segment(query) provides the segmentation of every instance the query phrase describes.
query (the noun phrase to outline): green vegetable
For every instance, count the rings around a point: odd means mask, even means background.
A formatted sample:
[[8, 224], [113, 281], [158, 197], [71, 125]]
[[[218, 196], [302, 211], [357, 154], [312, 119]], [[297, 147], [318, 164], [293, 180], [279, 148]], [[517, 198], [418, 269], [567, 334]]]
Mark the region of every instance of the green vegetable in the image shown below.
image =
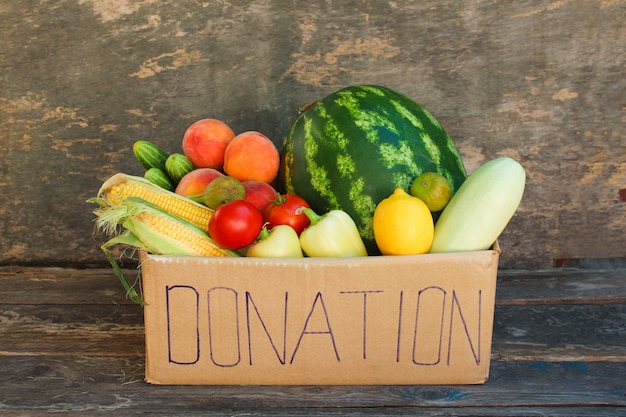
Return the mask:
[[366, 248], [353, 219], [345, 212], [341, 210], [333, 210], [323, 215], [318, 215], [312, 208], [304, 208], [298, 210], [306, 215], [309, 219], [311, 223], [300, 235], [300, 243], [303, 250], [308, 257], [348, 257], [367, 256], [367, 252]]
[[169, 177], [165, 172], [158, 168], [154, 167], [147, 169], [143, 176], [153, 183], [169, 191], [173, 191], [174, 187]]
[[153, 143], [145, 140], [139, 140], [134, 143], [132, 150], [136, 158], [146, 170], [153, 168], [157, 168], [165, 172], [165, 164], [168, 157], [168, 154]]
[[518, 162], [508, 157], [500, 157], [483, 164], [473, 172], [469, 176], [449, 202], [435, 225], [434, 238], [430, 253], [486, 250], [490, 248], [505, 228], [520, 204], [524, 192], [526, 176], [524, 169]]
[[458, 152], [447, 133], [429, 112], [409, 97], [385, 87], [360, 85], [348, 87], [331, 94], [304, 110], [294, 123], [284, 140], [281, 157], [281, 170], [279, 174], [279, 187], [284, 192], [296, 194], [308, 201], [316, 212], [325, 212], [336, 209], [343, 210], [353, 218], [370, 253], [378, 253], [373, 234], [372, 219], [376, 205], [398, 187], [408, 190], [415, 178], [424, 172], [437, 172], [448, 180], [453, 194], [467, 176]]
[[246, 256], [251, 257], [286, 258], [299, 258], [303, 257], [302, 251], [299, 238], [295, 230], [291, 227], [287, 225], [279, 225], [268, 230], [265, 226], [261, 231], [259, 240], [252, 245], [247, 251]]
[[193, 164], [184, 154], [178, 153], [172, 153], [167, 159], [165, 163], [165, 170], [170, 178], [174, 184], [178, 184], [178, 183], [183, 176], [195, 169]]

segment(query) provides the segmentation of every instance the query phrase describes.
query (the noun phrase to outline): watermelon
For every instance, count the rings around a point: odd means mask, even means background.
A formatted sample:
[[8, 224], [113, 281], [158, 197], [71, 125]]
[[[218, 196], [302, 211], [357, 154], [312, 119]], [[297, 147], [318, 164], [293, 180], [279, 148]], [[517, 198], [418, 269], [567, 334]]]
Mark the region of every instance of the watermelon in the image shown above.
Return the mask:
[[453, 194], [467, 177], [462, 160], [450, 137], [432, 115], [414, 100], [394, 90], [382, 86], [358, 85], [341, 89], [316, 102], [301, 113], [292, 125], [283, 142], [278, 187], [283, 192], [294, 193], [305, 199], [315, 211], [321, 214], [334, 209], [344, 210], [353, 218], [370, 254], [379, 254], [374, 240], [372, 217], [377, 204], [399, 186], [408, 192], [413, 181], [423, 172], [437, 172], [448, 179]]

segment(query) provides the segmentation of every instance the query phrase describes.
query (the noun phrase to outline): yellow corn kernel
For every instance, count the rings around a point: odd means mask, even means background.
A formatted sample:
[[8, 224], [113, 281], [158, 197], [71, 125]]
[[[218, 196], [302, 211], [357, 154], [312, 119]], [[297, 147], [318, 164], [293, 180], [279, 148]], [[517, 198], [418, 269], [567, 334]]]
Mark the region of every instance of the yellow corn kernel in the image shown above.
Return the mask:
[[138, 238], [143, 241], [149, 251], [155, 254], [201, 256], [229, 256], [232, 254], [216, 245], [207, 234], [193, 227], [191, 227], [173, 216], [156, 213], [152, 211], [143, 211], [133, 218], [133, 225], [128, 227]]
[[105, 182], [100, 189], [99, 195], [105, 194], [108, 201], [115, 205], [123, 204], [123, 200], [128, 197], [138, 197], [154, 205], [199, 227], [204, 230], [207, 230], [209, 221], [212, 216], [214, 211], [208, 207], [175, 193], [164, 189], [142, 177], [138, 177], [120, 173], [118, 173]]

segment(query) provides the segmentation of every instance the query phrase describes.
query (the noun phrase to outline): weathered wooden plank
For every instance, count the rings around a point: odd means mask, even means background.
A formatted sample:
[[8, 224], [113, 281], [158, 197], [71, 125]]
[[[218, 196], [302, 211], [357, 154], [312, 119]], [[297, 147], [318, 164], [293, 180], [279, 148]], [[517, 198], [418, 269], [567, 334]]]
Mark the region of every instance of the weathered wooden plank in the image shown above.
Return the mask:
[[626, 360], [626, 304], [592, 305], [560, 305], [523, 305], [497, 306], [494, 321], [494, 332], [492, 350], [493, 356], [510, 359], [520, 358], [550, 360], [599, 360], [622, 361]]
[[8, 2], [0, 9], [0, 31], [2, 42], [0, 100], [0, 196], [0, 264], [103, 266], [106, 262], [93, 235], [93, 207], [85, 203], [105, 178], [117, 172], [142, 173], [129, 150], [136, 139], [151, 139], [171, 152], [178, 151], [185, 127], [201, 117], [221, 117], [237, 131], [260, 130], [279, 143], [296, 115], [295, 109], [350, 83], [379, 83], [395, 88], [423, 103], [440, 121], [453, 138], [469, 170], [494, 156], [509, 155], [520, 160], [528, 172], [528, 188], [517, 215], [501, 237], [502, 265], [508, 268], [547, 268], [574, 258], [626, 258], [624, 217], [626, 213], [626, 133], [623, 122], [624, 68], [626, 4], [620, 0], [503, 2], [440, 0], [413, 2], [382, 1], [350, 2], [267, 0], [252, 2], [155, 2], [65, 0], [61, 3], [38, 0], [27, 2]]
[[[83, 269], [50, 267], [45, 268], [7, 266], [0, 268], [0, 286], [3, 290], [0, 294], [0, 304], [27, 304], [34, 305], [39, 304], [50, 305], [57, 304], [61, 305], [66, 304], [127, 304], [132, 303], [125, 295], [123, 288], [112, 268], [103, 268]], [[132, 283], [139, 278], [139, 271], [134, 269], [125, 269], [124, 274]]]
[[618, 303], [622, 304], [626, 303], [626, 269], [604, 270], [582, 270], [519, 271], [500, 271], [497, 286], [496, 303], [501, 304], [587, 304], [592, 303], [599, 304]]
[[[417, 415], [425, 417], [440, 416], [473, 416], [517, 417], [540, 416], [565, 417], [611, 417], [620, 416], [625, 410], [621, 407], [608, 407], [604, 406], [596, 407], [543, 407], [533, 406], [531, 407], [459, 407], [455, 408], [435, 407], [391, 407], [363, 408], [319, 409], [300, 408], [263, 410], [256, 409], [250, 410], [242, 410], [236, 407], [226, 410], [211, 410], [211, 416], [266, 416], [325, 416], [376, 416], [380, 417], [395, 416], [412, 416]], [[159, 411], [149, 414], [153, 416], [180, 417], [206, 415], [200, 410], [191, 410], [186, 409], [173, 411]], [[3, 411], [3, 416], [10, 417], [38, 417], [49, 416], [50, 412], [45, 410], [30, 411], [26, 414], [22, 411]], [[54, 415], [60, 417], [85, 415], [80, 411], [69, 411], [65, 412], [54, 410]], [[124, 416], [133, 417], [146, 415], [141, 410], [124, 410]], [[115, 412], [109, 413], [98, 410], [99, 414], [115, 415]]]
[[493, 365], [490, 379], [485, 385], [469, 386], [298, 386], [293, 387], [233, 386], [162, 386], [148, 385], [141, 381], [141, 370], [135, 366], [134, 358], [114, 357], [101, 358], [83, 357], [58, 358], [21, 356], [4, 358], [0, 365], [0, 370], [4, 376], [0, 381], [0, 390], [3, 394], [0, 411], [35, 410], [50, 412], [108, 412], [129, 415], [144, 413], [150, 415], [180, 415], [226, 413], [281, 413], [298, 410], [324, 415], [343, 414], [342, 409], [372, 413], [376, 410], [385, 410], [390, 414], [396, 414], [395, 409], [420, 413], [422, 409], [441, 408], [445, 410], [478, 407], [532, 410], [532, 407], [574, 407], [579, 406], [626, 407], [626, 387], [623, 380], [626, 364], [525, 362], [496, 361]]
[[87, 355], [124, 356], [131, 354], [142, 355], [144, 351], [143, 312], [138, 305], [79, 305], [74, 306], [58, 305], [0, 305], [0, 320], [2, 324], [0, 331], [0, 355], [10, 355], [37, 354], [47, 356]]

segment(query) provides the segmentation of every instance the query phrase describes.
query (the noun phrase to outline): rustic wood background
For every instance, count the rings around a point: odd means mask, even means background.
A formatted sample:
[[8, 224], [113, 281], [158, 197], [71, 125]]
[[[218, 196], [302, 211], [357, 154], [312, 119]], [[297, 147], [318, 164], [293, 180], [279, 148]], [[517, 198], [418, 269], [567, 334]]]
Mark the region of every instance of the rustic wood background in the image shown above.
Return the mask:
[[92, 234], [92, 206], [85, 202], [106, 178], [117, 172], [142, 174], [130, 148], [136, 139], [151, 139], [170, 152], [179, 151], [183, 132], [196, 118], [213, 117], [223, 119], [237, 131], [260, 130], [279, 144], [300, 106], [350, 84], [371, 83], [396, 88], [424, 105], [438, 118], [458, 146], [469, 172], [491, 158], [505, 154], [518, 159], [528, 171], [527, 189], [521, 207], [501, 238], [501, 268], [540, 269], [573, 265], [588, 260], [624, 260], [626, 256], [626, 0], [496, 1], [490, 0], [362, 1], [116, 0], [5, 1], [0, 8], [0, 196], [0, 264], [93, 266], [107, 264]]

